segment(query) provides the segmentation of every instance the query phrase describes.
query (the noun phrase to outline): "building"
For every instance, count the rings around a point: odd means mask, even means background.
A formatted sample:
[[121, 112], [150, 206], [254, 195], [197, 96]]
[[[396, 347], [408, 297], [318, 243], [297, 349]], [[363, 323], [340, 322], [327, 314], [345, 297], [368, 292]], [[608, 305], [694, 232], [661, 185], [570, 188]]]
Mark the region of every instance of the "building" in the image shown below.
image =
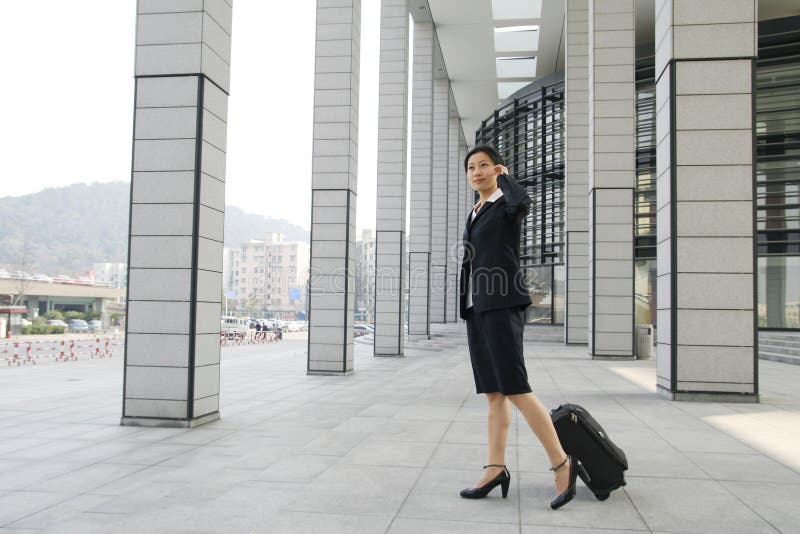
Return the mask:
[[259, 317], [288, 319], [305, 318], [308, 274], [309, 250], [308, 244], [303, 242], [287, 242], [282, 234], [268, 233], [263, 240], [250, 240], [244, 243], [238, 248], [225, 248], [223, 254], [223, 289], [226, 295], [229, 313], [233, 309], [238, 313]]
[[114, 287], [119, 288], [123, 288], [127, 287], [127, 273], [128, 267], [126, 263], [93, 263], [94, 282], [99, 282], [110, 283]]
[[375, 241], [370, 228], [362, 231], [362, 239], [356, 242], [355, 300], [355, 320], [359, 322], [374, 323], [375, 297]]
[[[562, 331], [564, 343], [585, 345], [588, 359], [635, 359], [638, 324], [656, 324], [657, 389], [670, 399], [758, 402], [758, 329], [797, 329], [800, 270], [798, 141], [800, 69], [800, 17], [795, 0], [695, 2], [672, 0], [382, 0], [378, 135], [377, 218], [375, 232], [375, 356], [403, 356], [406, 339], [429, 340], [431, 323], [456, 323], [461, 234], [474, 197], [463, 175], [462, 158], [474, 143], [491, 142], [500, 149], [513, 177], [526, 188], [536, 204], [525, 223], [520, 245], [533, 305], [527, 314], [530, 329], [546, 323]], [[218, 373], [219, 349], [209, 343], [219, 308], [226, 121], [230, 65], [230, 3], [205, 3], [189, 14], [140, 2], [138, 16], [136, 127], [133, 184], [153, 172], [195, 177], [182, 193], [194, 206], [192, 226], [154, 228], [155, 213], [173, 214], [175, 191], [131, 208], [131, 264], [163, 269], [163, 281], [180, 276], [193, 282], [185, 292], [163, 290], [154, 298], [130, 297], [128, 333], [149, 343], [174, 342], [168, 335], [191, 338], [170, 360], [172, 368], [204, 362], [203, 372]], [[354, 372], [352, 324], [356, 309], [356, 213], [360, 56], [360, 0], [344, 0], [317, 4], [309, 303], [308, 374], [346, 375]], [[178, 389], [197, 393], [165, 408], [158, 395], [125, 399], [124, 422], [156, 417], [191, 426], [218, 417], [218, 387], [195, 391], [194, 384], [216, 383], [186, 372]], [[164, 333], [152, 327], [155, 310], [190, 310], [196, 320]], [[125, 379], [132, 390], [163, 370], [157, 361]], [[186, 48], [184, 18], [194, 21], [196, 47]], [[195, 113], [180, 114], [183, 108], [204, 110], [202, 123]], [[172, 117], [185, 121], [179, 136]], [[129, 359], [139, 354], [128, 342]], [[162, 158], [171, 153], [181, 164]]]

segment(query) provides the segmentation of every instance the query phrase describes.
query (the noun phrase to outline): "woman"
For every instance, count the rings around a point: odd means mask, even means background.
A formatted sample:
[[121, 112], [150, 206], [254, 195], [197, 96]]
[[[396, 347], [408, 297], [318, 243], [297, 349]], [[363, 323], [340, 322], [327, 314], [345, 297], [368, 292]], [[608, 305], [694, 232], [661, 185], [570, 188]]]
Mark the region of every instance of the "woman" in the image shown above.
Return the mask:
[[528, 212], [531, 201], [522, 188], [510, 178], [500, 156], [492, 146], [480, 145], [472, 149], [466, 156], [464, 163], [470, 187], [479, 193], [480, 199], [469, 215], [464, 233], [465, 250], [460, 276], [460, 316], [466, 320], [469, 349], [477, 393], [486, 395], [488, 402], [488, 462], [474, 487], [460, 491], [463, 498], [482, 498], [500, 484], [505, 499], [510, 483], [510, 474], [504, 459], [507, 435], [511, 420], [511, 404], [520, 410], [547, 452], [555, 478], [557, 495], [550, 504], [553, 509], [561, 507], [574, 498], [577, 473], [584, 467], [564, 452], [546, 408], [531, 391], [524, 362], [522, 343], [525, 309], [532, 303], [519, 266], [519, 246], [522, 220]]

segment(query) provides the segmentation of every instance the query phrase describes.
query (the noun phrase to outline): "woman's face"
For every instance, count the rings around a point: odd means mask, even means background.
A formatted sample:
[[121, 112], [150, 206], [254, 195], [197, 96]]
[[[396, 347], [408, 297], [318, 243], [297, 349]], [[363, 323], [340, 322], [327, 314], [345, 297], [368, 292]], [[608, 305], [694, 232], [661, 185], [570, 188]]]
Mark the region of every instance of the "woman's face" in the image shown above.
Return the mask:
[[477, 152], [468, 159], [467, 168], [467, 178], [472, 189], [479, 192], [485, 190], [493, 190], [496, 186], [496, 181], [498, 173], [496, 169], [496, 165], [489, 155], [483, 152]]

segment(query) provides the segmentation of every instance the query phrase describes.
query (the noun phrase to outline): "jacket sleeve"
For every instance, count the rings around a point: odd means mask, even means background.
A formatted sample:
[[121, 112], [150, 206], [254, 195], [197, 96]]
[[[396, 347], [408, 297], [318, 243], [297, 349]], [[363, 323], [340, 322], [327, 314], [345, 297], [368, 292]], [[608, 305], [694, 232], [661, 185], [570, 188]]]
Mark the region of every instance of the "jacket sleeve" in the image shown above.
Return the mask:
[[525, 217], [529, 212], [532, 201], [523, 188], [515, 181], [505, 174], [500, 174], [497, 179], [498, 187], [502, 190], [505, 201], [505, 207], [507, 215], [511, 217]]

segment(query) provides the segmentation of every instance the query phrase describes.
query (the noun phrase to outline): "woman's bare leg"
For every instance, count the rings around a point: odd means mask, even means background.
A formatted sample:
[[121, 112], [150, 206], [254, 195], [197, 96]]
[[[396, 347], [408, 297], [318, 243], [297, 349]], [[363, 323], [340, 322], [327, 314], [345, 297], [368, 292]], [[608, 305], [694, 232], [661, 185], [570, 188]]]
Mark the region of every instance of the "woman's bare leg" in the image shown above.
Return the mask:
[[[549, 458], [551, 466], [557, 466], [562, 463], [566, 455], [562, 447], [547, 409], [533, 393], [524, 393], [526, 394], [511, 395], [507, 397], [522, 413], [531, 428], [543, 446]], [[569, 469], [562, 468], [556, 471], [556, 489], [559, 494], [567, 489], [569, 481], [568, 477]], [[563, 467], [569, 467], [568, 463]]]
[[[486, 393], [488, 404], [488, 459], [487, 464], [505, 465], [505, 451], [508, 432], [511, 421], [511, 405], [503, 394], [499, 393]], [[483, 486], [502, 472], [502, 468], [487, 467], [475, 487]]]

